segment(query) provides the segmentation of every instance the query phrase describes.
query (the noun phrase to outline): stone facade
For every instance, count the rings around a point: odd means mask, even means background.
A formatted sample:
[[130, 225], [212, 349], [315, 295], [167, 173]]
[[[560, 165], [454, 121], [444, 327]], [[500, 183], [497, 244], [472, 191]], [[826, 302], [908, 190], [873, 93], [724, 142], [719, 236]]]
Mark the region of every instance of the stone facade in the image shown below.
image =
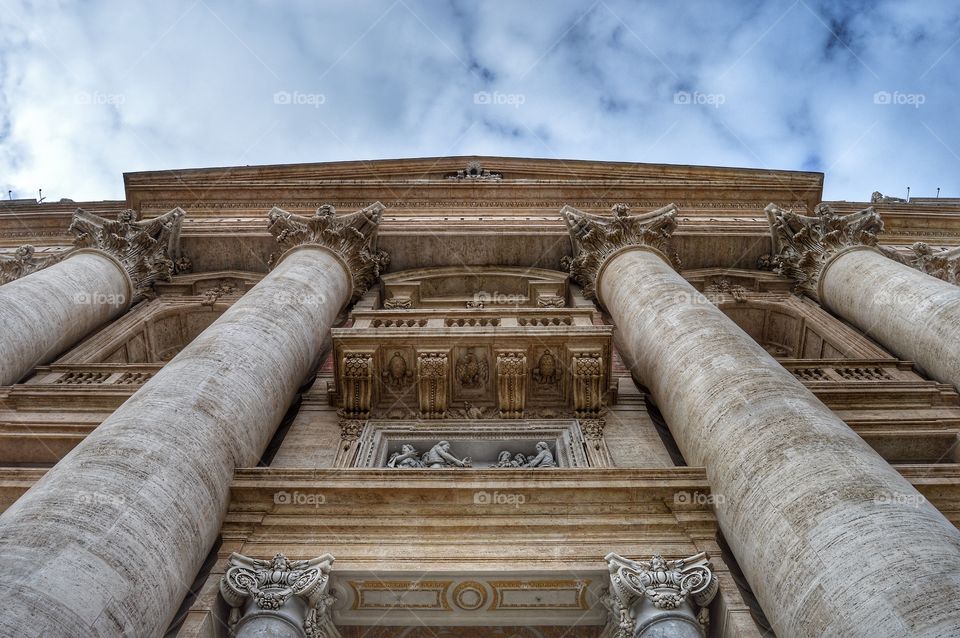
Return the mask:
[[1, 635], [237, 637], [577, 637], [944, 636], [960, 634], [960, 393], [960, 202], [821, 202], [823, 176], [816, 173], [485, 157], [338, 163], [126, 174], [125, 201], [10, 205], [0, 212], [0, 549]]

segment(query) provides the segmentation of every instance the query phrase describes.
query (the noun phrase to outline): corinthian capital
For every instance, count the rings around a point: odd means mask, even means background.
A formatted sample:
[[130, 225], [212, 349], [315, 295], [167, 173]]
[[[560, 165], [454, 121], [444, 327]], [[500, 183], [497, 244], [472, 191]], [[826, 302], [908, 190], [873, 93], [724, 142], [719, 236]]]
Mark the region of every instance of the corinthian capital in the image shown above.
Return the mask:
[[42, 269], [63, 259], [66, 253], [60, 253], [35, 257], [35, 248], [31, 245], [22, 245], [16, 249], [12, 257], [0, 258], [0, 285], [4, 284]]
[[662, 635], [653, 626], [663, 623], [673, 623], [673, 635], [691, 635], [687, 632], [678, 631], [677, 621], [696, 631], [695, 635], [704, 635], [709, 620], [706, 610], [720, 587], [706, 553], [701, 553], [685, 559], [668, 561], [656, 554], [648, 561], [635, 561], [612, 553], [605, 556], [610, 574], [610, 588], [605, 602], [611, 613], [612, 625], [620, 630], [613, 635], [617, 638], [631, 638], [648, 635], [646, 630], [651, 629], [650, 635]]
[[773, 267], [775, 271], [794, 280], [797, 290], [819, 301], [819, 284], [824, 267], [833, 256], [846, 249], [860, 246], [875, 247], [883, 226], [879, 215], [871, 206], [859, 212], [843, 215], [836, 214], [829, 205], [821, 203], [815, 209], [815, 216], [805, 216], [783, 209], [771, 203], [766, 208], [773, 244]]
[[936, 249], [923, 242], [917, 242], [910, 247], [911, 253], [906, 255], [901, 254], [889, 247], [882, 248], [882, 252], [889, 257], [915, 268], [927, 274], [956, 285], [960, 285], [960, 246], [948, 249]]
[[229, 623], [231, 635], [247, 635], [240, 629], [245, 625], [250, 626], [250, 636], [274, 635], [268, 632], [260, 633], [272, 622], [291, 623], [302, 628], [305, 635], [314, 638], [331, 638], [338, 635], [328, 616], [333, 599], [327, 592], [330, 571], [334, 558], [328, 554], [309, 560], [290, 561], [284, 554], [276, 554], [272, 560], [253, 559], [233, 552], [230, 557], [227, 570], [220, 583], [220, 593], [231, 608]]
[[377, 230], [385, 206], [378, 202], [351, 214], [338, 215], [332, 205], [321, 206], [311, 218], [294, 214], [275, 207], [269, 213], [269, 230], [281, 247], [281, 255], [271, 257], [271, 264], [275, 263], [287, 252], [294, 248], [305, 245], [318, 245], [329, 249], [341, 257], [351, 273], [353, 285], [352, 303], [360, 298], [377, 280], [389, 263], [389, 256], [383, 251], [377, 249]]
[[132, 303], [146, 296], [156, 280], [169, 280], [176, 269], [171, 257], [179, 256], [179, 236], [182, 220], [186, 213], [180, 207], [147, 221], [138, 221], [136, 211], [123, 209], [118, 215], [115, 222], [80, 209], [75, 212], [69, 230], [76, 235], [74, 242], [76, 249], [87, 248], [102, 251], [117, 260], [129, 276], [133, 286]]
[[644, 214], [630, 215], [628, 205], [618, 204], [612, 208], [613, 216], [601, 216], [584, 212], [570, 206], [564, 206], [561, 213], [567, 225], [573, 248], [573, 258], [564, 258], [563, 267], [569, 270], [572, 278], [583, 287], [584, 293], [588, 298], [596, 299], [598, 278], [605, 262], [613, 255], [628, 247], [646, 246], [657, 250], [678, 270], [681, 263], [672, 245], [672, 234], [676, 227], [676, 217], [677, 207], [673, 204]]

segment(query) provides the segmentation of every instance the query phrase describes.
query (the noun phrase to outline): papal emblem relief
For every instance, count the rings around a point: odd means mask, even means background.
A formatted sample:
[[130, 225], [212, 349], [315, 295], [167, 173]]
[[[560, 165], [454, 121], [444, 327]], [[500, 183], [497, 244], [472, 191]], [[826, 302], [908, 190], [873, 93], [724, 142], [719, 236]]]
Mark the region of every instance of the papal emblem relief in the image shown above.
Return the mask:
[[405, 358], [399, 351], [394, 351], [392, 355], [388, 361], [382, 374], [383, 382], [388, 386], [394, 389], [401, 389], [411, 381], [414, 373], [410, 370]]
[[456, 377], [463, 388], [478, 388], [483, 387], [489, 376], [489, 367], [485, 357], [478, 357], [474, 352], [474, 348], [468, 348], [465, 353], [458, 358], [455, 371]]
[[533, 371], [533, 377], [536, 382], [541, 385], [556, 385], [560, 379], [560, 365], [555, 355], [547, 348], [540, 357], [537, 363], [537, 367]]

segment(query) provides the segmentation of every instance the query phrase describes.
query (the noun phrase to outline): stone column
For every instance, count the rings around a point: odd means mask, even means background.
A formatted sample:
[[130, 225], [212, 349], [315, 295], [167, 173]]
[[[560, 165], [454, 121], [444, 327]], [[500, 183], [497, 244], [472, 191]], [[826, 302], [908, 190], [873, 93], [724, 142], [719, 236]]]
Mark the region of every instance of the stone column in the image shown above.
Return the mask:
[[704, 638], [709, 624], [709, 611], [707, 607], [718, 592], [719, 583], [712, 571], [707, 555], [703, 553], [682, 560], [666, 561], [659, 555], [653, 556], [650, 561], [635, 561], [612, 553], [605, 556], [610, 574], [610, 587], [606, 602], [611, 613], [610, 638]]
[[934, 252], [922, 244], [914, 246], [915, 257], [901, 256], [891, 249], [877, 247], [877, 238], [883, 229], [882, 221], [873, 208], [842, 216], [834, 213], [827, 204], [818, 205], [815, 216], [802, 216], [771, 204], [767, 209], [774, 246], [773, 258], [775, 270], [797, 281], [797, 290], [811, 297], [834, 314], [847, 320], [902, 359], [914, 361], [931, 377], [960, 388], [960, 287], [954, 284], [960, 264], [956, 251]]
[[276, 554], [272, 560], [260, 560], [233, 553], [230, 558], [228, 569], [220, 583], [221, 595], [231, 608], [228, 625], [232, 638], [339, 638], [339, 633], [333, 624], [329, 614], [334, 598], [328, 594], [329, 572], [334, 559], [329, 553], [311, 560], [290, 561], [282, 554]]
[[960, 534], [939, 511], [760, 346], [678, 274], [670, 240], [675, 224], [674, 206], [645, 215], [629, 216], [624, 206], [612, 218], [586, 214], [569, 207], [563, 208], [574, 246], [574, 258], [568, 262], [573, 277], [608, 310], [616, 323], [618, 342], [634, 372], [650, 390], [688, 463], [704, 467], [714, 495], [716, 516], [742, 568], [778, 635], [795, 637], [904, 635], [917, 636], [960, 635]]
[[228, 505], [229, 487], [235, 467], [256, 465], [299, 385], [315, 365], [332, 323], [343, 306], [360, 295], [377, 279], [387, 257], [374, 246], [382, 207], [378, 204], [344, 217], [325, 207], [309, 219], [274, 209], [270, 214], [270, 229], [285, 252], [272, 271], [168, 363], [0, 517], [0, 596], [4, 601], [0, 635], [68, 635], [73, 636], [162, 635], [216, 537]]
[[77, 234], [75, 249], [64, 258], [33, 259], [31, 246], [22, 247], [14, 260], [7, 260], [0, 269], [6, 282], [0, 290], [0, 386], [14, 384], [36, 366], [47, 362], [103, 324], [121, 314], [147, 292], [157, 279], [169, 279], [174, 264], [168, 257], [171, 240], [175, 240], [184, 212], [179, 208], [145, 222], [137, 221], [134, 211], [122, 211], [115, 222], [78, 209], [69, 230]]

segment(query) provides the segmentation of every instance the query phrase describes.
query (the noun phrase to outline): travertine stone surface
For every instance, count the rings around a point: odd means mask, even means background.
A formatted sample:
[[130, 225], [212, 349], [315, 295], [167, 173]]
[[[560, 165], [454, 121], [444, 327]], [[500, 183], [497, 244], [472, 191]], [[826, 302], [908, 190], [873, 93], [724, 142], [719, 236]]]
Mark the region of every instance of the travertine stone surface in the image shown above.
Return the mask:
[[960, 533], [915, 489], [764, 350], [650, 249], [639, 248], [612, 255], [601, 274], [597, 291], [620, 330], [619, 340], [642, 381], [650, 388], [689, 464], [706, 466], [720, 524], [778, 636], [944, 636], [960, 634]]
[[875, 250], [865, 248], [842, 252], [828, 263], [821, 282], [821, 301], [829, 310], [854, 324], [901, 358], [915, 361], [932, 377], [960, 388], [960, 287], [921, 272], [884, 256]]
[[[218, 533], [227, 505], [234, 467], [255, 465], [297, 389], [313, 365], [335, 316], [351, 296], [351, 276], [340, 258], [327, 249], [311, 245], [290, 250], [276, 268], [193, 341], [0, 517], [0, 596], [6, 601], [0, 619], [0, 635], [62, 636], [161, 636]], [[36, 275], [55, 272], [56, 265]]]
[[101, 325], [125, 311], [130, 304], [132, 289], [129, 277], [116, 260], [96, 250], [82, 250], [74, 253], [65, 260], [6, 284], [0, 288], [0, 386], [14, 384], [37, 365], [45, 363]]

